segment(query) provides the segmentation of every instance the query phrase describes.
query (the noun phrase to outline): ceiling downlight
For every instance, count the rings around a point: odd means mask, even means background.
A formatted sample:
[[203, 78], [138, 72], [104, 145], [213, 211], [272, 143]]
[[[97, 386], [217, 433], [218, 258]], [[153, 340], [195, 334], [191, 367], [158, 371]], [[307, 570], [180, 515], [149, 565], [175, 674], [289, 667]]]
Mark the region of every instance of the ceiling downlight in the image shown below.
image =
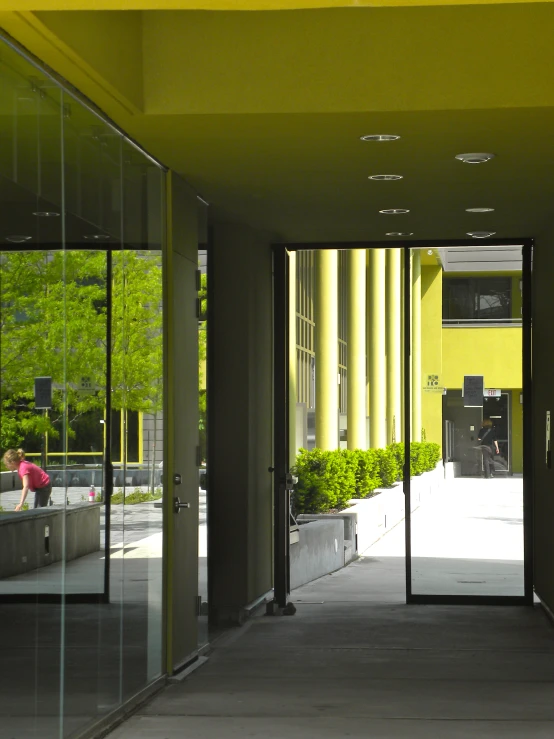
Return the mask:
[[488, 238], [494, 235], [495, 235], [496, 232], [484, 231], [474, 231], [472, 232], [467, 232], [467, 235], [471, 236], [473, 238], [479, 239]]
[[456, 159], [464, 163], [475, 164], [485, 163], [496, 156], [492, 153], [464, 153], [456, 155]]
[[381, 214], [388, 214], [392, 215], [403, 214], [409, 213], [411, 211], [409, 209], [397, 208], [393, 208], [391, 209], [383, 209], [379, 210], [380, 215]]
[[33, 212], [33, 215], [37, 217], [49, 218], [54, 217], [59, 217], [61, 213], [50, 211], [36, 211], [38, 212]]
[[7, 236], [5, 240], [12, 243], [23, 243], [32, 239], [32, 236], [22, 235], [9, 235], [11, 236]]
[[412, 232], [388, 232], [387, 231], [386, 236], [393, 237], [408, 237], [414, 235], [414, 233]]
[[382, 181], [391, 181], [403, 179], [403, 175], [389, 174], [378, 174], [376, 175], [372, 175], [367, 178], [371, 180]]
[[496, 209], [492, 208], [484, 207], [478, 207], [476, 208], [468, 208], [467, 207], [466, 212], [473, 213], [483, 213], [492, 212]]
[[110, 236], [106, 234], [93, 234], [91, 235], [86, 235], [85, 234], [84, 239], [89, 240], [102, 241], [104, 242], [110, 240]]
[[363, 141], [394, 141], [402, 138], [398, 135], [390, 134], [369, 134], [371, 135], [366, 135], [359, 137]]

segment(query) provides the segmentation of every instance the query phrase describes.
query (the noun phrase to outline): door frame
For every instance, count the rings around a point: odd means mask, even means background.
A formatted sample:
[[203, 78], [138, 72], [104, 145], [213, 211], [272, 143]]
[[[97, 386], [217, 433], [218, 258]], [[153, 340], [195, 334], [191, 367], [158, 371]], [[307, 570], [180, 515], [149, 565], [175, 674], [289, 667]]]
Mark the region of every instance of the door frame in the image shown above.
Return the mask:
[[[103, 568], [103, 589], [98, 592], [70, 593], [59, 592], [25, 593], [0, 593], [0, 604], [63, 604], [110, 604], [111, 526], [111, 498], [113, 491], [113, 478], [111, 418], [112, 412], [111, 393], [107, 392], [105, 408], [106, 421], [104, 432], [103, 475], [104, 503], [104, 542], [105, 552]], [[55, 248], [46, 244], [26, 244], [24, 249], [19, 245], [3, 245], [0, 251], [4, 253], [35, 252], [72, 252], [77, 251], [104, 252], [106, 256], [106, 357], [105, 378], [106, 388], [111, 388], [112, 358], [112, 287], [112, 254], [124, 251], [124, 243], [112, 244], [75, 245], [70, 243], [62, 247]], [[66, 449], [66, 456], [70, 453]]]
[[[436, 240], [345, 242], [276, 244], [272, 246], [274, 262], [274, 466], [274, 584], [275, 602], [281, 607], [285, 606], [290, 589], [288, 541], [289, 537], [288, 495], [284, 478], [289, 471], [288, 436], [288, 317], [289, 306], [288, 283], [288, 252], [307, 250], [402, 248], [404, 256], [404, 328], [403, 361], [405, 366], [409, 366], [411, 351], [411, 273], [409, 255], [413, 248], [475, 247], [475, 242], [467, 239]], [[531, 354], [533, 301], [532, 296], [532, 265], [534, 240], [530, 238], [515, 239], [487, 239], [487, 246], [520, 246], [522, 250], [522, 384], [523, 406], [523, 499], [524, 553], [524, 596], [493, 596], [419, 595], [412, 592], [411, 532], [410, 430], [411, 426], [411, 395], [410, 372], [404, 372], [403, 400], [405, 405], [404, 423], [405, 456], [404, 461], [406, 602], [410, 604], [505, 605], [533, 605], [533, 484], [534, 480], [532, 410], [532, 358]]]

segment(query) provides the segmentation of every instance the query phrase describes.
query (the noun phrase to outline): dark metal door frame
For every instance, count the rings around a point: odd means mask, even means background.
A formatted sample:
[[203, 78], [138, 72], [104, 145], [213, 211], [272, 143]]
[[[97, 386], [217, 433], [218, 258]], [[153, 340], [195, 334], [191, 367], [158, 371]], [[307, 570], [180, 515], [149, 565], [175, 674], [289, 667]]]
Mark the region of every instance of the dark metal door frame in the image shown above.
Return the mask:
[[285, 479], [289, 471], [289, 380], [288, 376], [289, 358], [288, 325], [289, 295], [289, 261], [287, 248], [277, 246], [274, 250], [273, 265], [274, 272], [273, 315], [274, 336], [273, 345], [274, 379], [274, 455], [272, 471], [274, 475], [274, 536], [273, 569], [274, 603], [281, 608], [285, 608], [290, 590], [290, 560], [289, 556], [290, 536], [289, 514], [290, 506], [290, 493]]
[[[404, 255], [404, 328], [403, 361], [406, 368], [410, 367], [411, 345], [411, 285], [410, 254], [412, 249], [475, 246], [467, 240], [443, 240], [422, 241], [416, 240], [408, 242], [335, 242], [323, 244], [278, 244], [273, 246], [274, 264], [274, 457], [274, 581], [275, 602], [281, 607], [285, 605], [290, 591], [289, 560], [289, 494], [286, 488], [285, 477], [288, 472], [288, 302], [288, 252], [315, 249], [349, 249], [402, 248]], [[410, 443], [411, 423], [411, 395], [410, 372], [405, 370], [403, 394], [405, 407], [405, 450], [404, 467], [406, 570], [406, 602], [425, 604], [508, 605], [533, 605], [533, 460], [531, 335], [532, 327], [532, 261], [533, 239], [487, 239], [487, 246], [522, 246], [522, 366], [523, 422], [524, 596], [440, 596], [413, 594], [412, 589]]]
[[[111, 421], [112, 413], [111, 392], [106, 392], [105, 412], [106, 416], [103, 464], [103, 478], [105, 521], [104, 541], [105, 553], [103, 569], [104, 584], [102, 592], [68, 593], [11, 593], [0, 594], [0, 604], [5, 603], [16, 604], [35, 603], [58, 604], [62, 603], [79, 604], [110, 603], [111, 528], [111, 498], [113, 491], [113, 471], [111, 441], [112, 437]], [[111, 387], [112, 377], [112, 307], [113, 253], [123, 250], [121, 244], [116, 245], [96, 244], [92, 246], [71, 244], [56, 249], [49, 245], [26, 245], [24, 249], [7, 245], [2, 247], [2, 252], [34, 251], [90, 251], [106, 253], [106, 367], [105, 380], [107, 389]]]

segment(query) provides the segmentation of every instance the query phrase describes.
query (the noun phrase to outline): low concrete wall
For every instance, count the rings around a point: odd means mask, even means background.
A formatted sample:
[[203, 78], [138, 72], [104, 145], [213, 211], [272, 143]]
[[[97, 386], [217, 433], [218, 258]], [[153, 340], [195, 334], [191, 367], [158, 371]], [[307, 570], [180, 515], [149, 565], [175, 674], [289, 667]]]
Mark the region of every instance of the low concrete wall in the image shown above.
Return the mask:
[[12, 471], [5, 471], [0, 473], [0, 492], [8, 492], [21, 489], [22, 487], [22, 483], [19, 477], [16, 472]]
[[[381, 489], [373, 498], [350, 501], [354, 504], [348, 508], [348, 513], [355, 513], [357, 517], [358, 543], [358, 554], [362, 554], [392, 528], [405, 519], [405, 498], [403, 490], [403, 483], [398, 483], [392, 488]], [[435, 494], [444, 489], [444, 469], [441, 461], [435, 469], [412, 478], [411, 483], [411, 510], [413, 511]]]
[[299, 523], [303, 522], [339, 519], [343, 522], [344, 528], [344, 564], [348, 564], [351, 560], [357, 556], [358, 549], [357, 514], [349, 509], [339, 513], [329, 514], [301, 514], [297, 517]]
[[313, 521], [299, 526], [299, 541], [290, 546], [290, 562], [291, 590], [336, 570], [344, 566], [344, 522], [338, 518], [328, 520]]
[[[393, 487], [380, 489], [372, 498], [352, 500], [349, 508], [339, 513], [329, 514], [299, 514], [298, 522], [313, 522], [300, 525], [300, 544], [304, 531], [304, 549], [302, 559], [294, 552], [297, 544], [291, 545], [291, 589], [347, 564], [365, 551], [405, 518], [405, 499], [402, 482]], [[411, 479], [411, 511], [415, 510], [434, 495], [443, 491], [445, 472], [441, 461], [434, 470]], [[342, 564], [337, 566], [335, 560], [331, 562], [332, 569], [324, 571], [325, 565], [318, 560], [321, 551], [330, 549], [336, 537], [332, 530], [323, 528], [312, 529], [316, 522], [320, 524], [325, 523], [340, 523], [343, 528], [342, 532], [344, 553]], [[326, 545], [320, 539], [324, 536], [330, 537]], [[307, 579], [305, 579], [312, 570], [318, 573]], [[308, 536], [309, 531], [315, 532]]]
[[87, 503], [66, 508], [54, 506], [26, 511], [0, 514], [0, 579], [28, 572], [61, 560], [64, 553], [64, 535], [65, 537], [65, 560], [69, 561], [96, 551], [100, 550], [100, 503]]
[[[54, 487], [88, 487], [92, 484], [99, 490], [103, 484], [103, 471], [102, 467], [74, 468], [58, 469], [49, 467], [47, 470]], [[128, 486], [137, 486], [150, 484], [152, 472], [148, 467], [136, 468], [128, 465], [124, 476], [122, 469], [114, 468], [113, 483], [115, 487], [122, 487], [124, 483]], [[16, 472], [0, 472], [0, 492], [8, 492], [21, 489], [22, 485], [19, 477]], [[155, 486], [161, 485], [162, 471], [158, 466], [154, 471]], [[206, 474], [205, 470], [201, 470], [202, 475]]]

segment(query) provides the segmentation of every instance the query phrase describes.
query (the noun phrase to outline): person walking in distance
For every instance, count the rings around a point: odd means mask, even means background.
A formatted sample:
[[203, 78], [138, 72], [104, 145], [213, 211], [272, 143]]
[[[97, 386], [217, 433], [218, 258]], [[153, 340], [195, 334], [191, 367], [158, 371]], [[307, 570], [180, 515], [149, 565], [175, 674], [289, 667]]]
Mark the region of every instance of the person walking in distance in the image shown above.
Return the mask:
[[23, 485], [21, 496], [19, 504], [15, 507], [15, 511], [21, 511], [25, 503], [29, 491], [35, 492], [34, 508], [47, 507], [52, 490], [52, 486], [50, 478], [46, 472], [36, 465], [25, 460], [25, 452], [21, 449], [16, 450], [10, 449], [4, 453], [3, 460], [7, 468], [14, 471], [17, 470], [18, 474], [22, 481]]
[[479, 444], [478, 449], [481, 451], [483, 464], [484, 477], [487, 478], [493, 477], [494, 465], [493, 459], [495, 454], [499, 454], [498, 442], [495, 429], [491, 419], [484, 419], [478, 434], [478, 440]]

